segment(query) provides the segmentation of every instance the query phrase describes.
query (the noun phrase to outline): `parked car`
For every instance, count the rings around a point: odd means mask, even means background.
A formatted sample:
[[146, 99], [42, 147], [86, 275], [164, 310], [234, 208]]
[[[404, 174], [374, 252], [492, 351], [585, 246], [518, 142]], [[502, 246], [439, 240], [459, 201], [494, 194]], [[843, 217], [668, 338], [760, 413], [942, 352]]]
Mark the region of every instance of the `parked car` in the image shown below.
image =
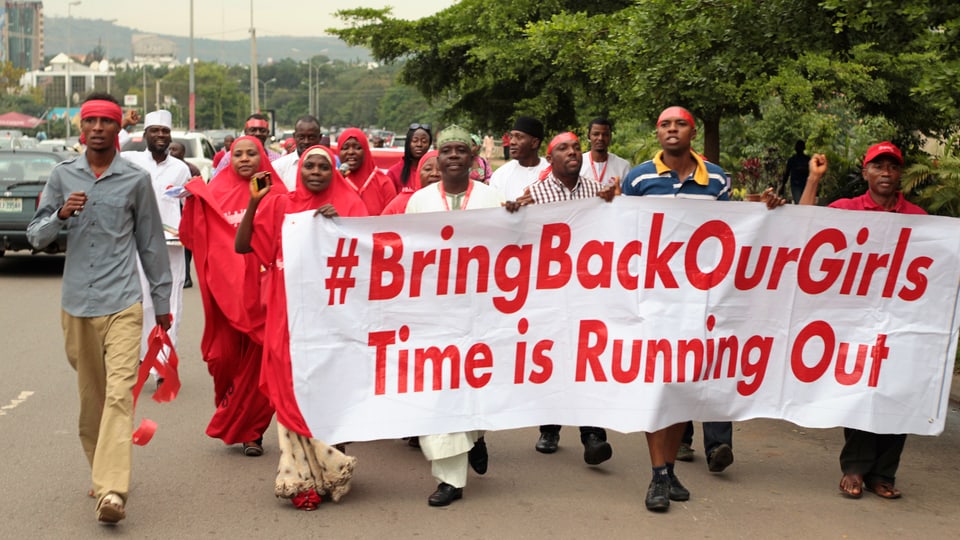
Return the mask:
[[[185, 146], [185, 161], [192, 163], [199, 169], [204, 180], [209, 181], [213, 168], [213, 157], [216, 152], [212, 143], [208, 137], [202, 133], [196, 132], [173, 131], [171, 135], [173, 141], [181, 143]], [[143, 132], [131, 134], [130, 140], [122, 147], [121, 151], [141, 151], [145, 149], [146, 145], [143, 139]]]
[[[26, 238], [26, 230], [40, 202], [40, 196], [54, 166], [65, 158], [62, 154], [41, 150], [0, 150], [0, 256], [6, 251], [30, 250], [35, 251]], [[66, 252], [67, 242], [67, 232], [64, 228], [56, 240], [43, 251], [50, 253]]]
[[227, 135], [236, 136], [236, 131], [229, 129], [213, 129], [211, 130], [205, 130], [203, 133], [209, 138], [213, 145], [215, 150], [218, 151], [222, 148], [224, 139]]

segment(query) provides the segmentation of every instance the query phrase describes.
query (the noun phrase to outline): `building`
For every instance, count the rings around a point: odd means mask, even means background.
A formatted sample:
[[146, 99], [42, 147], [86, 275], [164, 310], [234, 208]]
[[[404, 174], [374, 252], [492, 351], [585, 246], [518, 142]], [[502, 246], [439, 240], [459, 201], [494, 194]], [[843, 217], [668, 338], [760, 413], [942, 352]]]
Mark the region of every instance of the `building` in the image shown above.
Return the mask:
[[176, 43], [171, 40], [154, 35], [148, 34], [134, 34], [131, 39], [133, 63], [139, 65], [148, 65], [154, 67], [175, 65], [178, 64]]
[[42, 66], [44, 55], [43, 28], [43, 6], [41, 0], [9, 0], [0, 2], [0, 63], [10, 61], [16, 69], [37, 70]]
[[[28, 88], [37, 87], [43, 89], [44, 103], [49, 106], [64, 106], [67, 102], [67, 88], [71, 93], [71, 103], [78, 103], [83, 97], [92, 92], [111, 92], [115, 77], [115, 72], [111, 70], [109, 63], [105, 60], [87, 65], [75, 61], [64, 53], [60, 53], [50, 61], [50, 65], [41, 70], [30, 71], [24, 74], [20, 81], [21, 87]], [[67, 87], [67, 76], [69, 72], [70, 83]]]

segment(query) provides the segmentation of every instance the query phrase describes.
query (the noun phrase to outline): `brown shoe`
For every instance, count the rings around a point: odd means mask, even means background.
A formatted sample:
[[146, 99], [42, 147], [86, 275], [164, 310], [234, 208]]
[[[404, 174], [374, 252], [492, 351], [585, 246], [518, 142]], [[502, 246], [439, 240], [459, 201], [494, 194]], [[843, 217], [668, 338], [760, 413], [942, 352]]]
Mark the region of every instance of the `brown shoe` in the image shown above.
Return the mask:
[[98, 505], [96, 512], [98, 523], [105, 525], [113, 525], [125, 518], [125, 514], [124, 503], [121, 497], [115, 493], [110, 492], [101, 499]]

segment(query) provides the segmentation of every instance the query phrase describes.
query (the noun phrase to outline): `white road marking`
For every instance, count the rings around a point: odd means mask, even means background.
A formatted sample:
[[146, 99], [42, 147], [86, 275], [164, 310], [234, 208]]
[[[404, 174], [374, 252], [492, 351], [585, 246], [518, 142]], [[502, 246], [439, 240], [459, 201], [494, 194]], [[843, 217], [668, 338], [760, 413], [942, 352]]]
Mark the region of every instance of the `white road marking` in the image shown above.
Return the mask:
[[0, 416], [3, 416], [7, 414], [6, 411], [14, 409], [22, 403], [28, 398], [35, 393], [32, 391], [22, 391], [16, 399], [11, 400], [9, 404], [4, 406], [0, 407]]

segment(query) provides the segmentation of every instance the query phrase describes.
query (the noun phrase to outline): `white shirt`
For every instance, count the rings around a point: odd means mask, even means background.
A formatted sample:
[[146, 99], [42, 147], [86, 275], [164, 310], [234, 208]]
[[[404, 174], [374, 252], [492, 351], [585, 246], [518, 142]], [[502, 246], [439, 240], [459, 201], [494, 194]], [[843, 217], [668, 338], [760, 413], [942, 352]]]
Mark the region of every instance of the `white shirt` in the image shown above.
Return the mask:
[[442, 182], [437, 182], [415, 192], [410, 198], [406, 207], [405, 213], [413, 213], [436, 212], [458, 209], [456, 205], [466, 202], [465, 208], [458, 208], [464, 210], [499, 207], [504, 200], [502, 196], [498, 191], [487, 185], [476, 181], [471, 181], [472, 186], [465, 193], [456, 195], [442, 194]]
[[494, 171], [490, 179], [490, 186], [496, 189], [501, 193], [505, 200], [515, 200], [523, 194], [525, 188], [539, 180], [539, 174], [548, 164], [546, 160], [541, 157], [539, 163], [532, 167], [522, 167], [517, 160], [512, 160], [508, 162]]
[[297, 168], [299, 161], [299, 152], [295, 150], [292, 152], [284, 155], [271, 163], [272, 166], [279, 176], [287, 188], [290, 193], [296, 191]]
[[609, 185], [618, 184], [625, 178], [632, 168], [631, 164], [626, 160], [612, 153], [608, 153], [608, 158], [606, 162], [591, 162], [591, 153], [588, 151], [583, 154], [583, 161], [580, 173], [580, 176], [600, 182], [605, 187]]
[[[141, 151], [129, 151], [121, 152], [121, 157], [143, 169], [150, 174], [154, 191], [160, 212], [162, 224], [178, 230], [181, 217], [180, 200], [164, 195], [167, 189], [174, 186], [183, 186], [190, 180], [191, 176], [188, 166], [178, 159], [168, 156], [161, 162], [156, 162], [148, 149]], [[164, 234], [169, 238], [170, 234]]]

